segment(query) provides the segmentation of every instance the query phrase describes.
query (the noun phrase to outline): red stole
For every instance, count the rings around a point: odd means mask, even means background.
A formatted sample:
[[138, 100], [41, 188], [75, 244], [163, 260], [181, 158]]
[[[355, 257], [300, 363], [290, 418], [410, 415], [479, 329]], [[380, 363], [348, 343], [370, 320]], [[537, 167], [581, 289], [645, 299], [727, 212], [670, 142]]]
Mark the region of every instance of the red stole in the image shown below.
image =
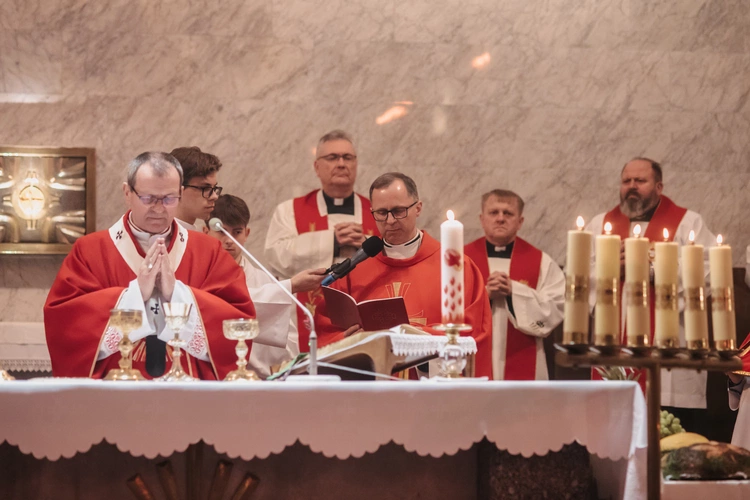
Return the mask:
[[[673, 241], [678, 227], [687, 210], [674, 204], [668, 197], [663, 196], [653, 216], [649, 222], [643, 237], [647, 238], [652, 243], [664, 240], [662, 231], [666, 228], [669, 232], [669, 241]], [[609, 222], [613, 225], [612, 234], [618, 234], [623, 240], [630, 236], [630, 219], [622, 213], [619, 205], [605, 215], [603, 225]], [[649, 289], [650, 315], [650, 340], [653, 341], [654, 329], [654, 311], [655, 307], [654, 286], [650, 282]], [[620, 295], [624, 287], [621, 281]]]
[[[678, 227], [688, 209], [679, 206], [666, 196], [661, 196], [661, 199], [643, 235], [652, 243], [660, 241], [664, 241], [663, 232], [665, 228], [669, 231], [669, 241], [673, 241]], [[602, 226], [602, 234], [604, 234], [604, 226], [608, 221], [613, 225], [612, 234], [618, 234], [623, 240], [630, 236], [630, 219], [622, 213], [619, 206], [605, 214]], [[649, 334], [650, 342], [653, 343], [655, 320], [655, 297], [654, 284], [649, 282], [650, 330]], [[646, 388], [647, 372], [642, 370], [638, 380], [644, 392]], [[621, 280], [619, 291], [621, 305], [624, 282]], [[627, 325], [621, 335], [621, 340], [624, 345]], [[595, 380], [600, 378], [596, 372], [592, 369]]]
[[[536, 372], [536, 338], [525, 334], [513, 326], [512, 322], [508, 320], [506, 330], [506, 358], [504, 380], [535, 380]], [[538, 249], [522, 239], [517, 237], [514, 244], [510, 262], [509, 276], [512, 280], [521, 282], [534, 289], [538, 286], [542, 256], [542, 252]], [[480, 238], [465, 246], [465, 252], [477, 265], [486, 284], [489, 274], [489, 265], [485, 238]]]
[[[327, 215], [321, 215], [318, 206], [317, 197], [320, 190], [316, 189], [303, 196], [293, 199], [293, 205], [296, 227], [298, 234], [303, 234], [309, 232], [323, 231], [328, 229], [328, 222]], [[362, 213], [362, 223], [364, 234], [368, 236], [380, 235], [373, 217], [369, 216], [371, 205], [367, 198], [355, 193], [361, 203]], [[297, 313], [300, 351], [306, 353], [309, 349], [309, 343], [310, 327], [308, 318], [298, 309]], [[298, 298], [315, 316], [316, 308], [323, 302], [322, 290], [318, 289], [314, 291], [296, 294]]]

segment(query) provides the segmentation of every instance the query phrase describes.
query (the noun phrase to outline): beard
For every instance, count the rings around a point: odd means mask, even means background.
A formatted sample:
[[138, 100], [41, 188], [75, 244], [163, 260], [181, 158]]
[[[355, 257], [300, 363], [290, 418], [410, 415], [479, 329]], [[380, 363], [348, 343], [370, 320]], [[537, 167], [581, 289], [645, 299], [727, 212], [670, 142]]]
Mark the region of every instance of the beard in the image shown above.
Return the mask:
[[[658, 202], [658, 196], [654, 191], [648, 196], [643, 198], [635, 191], [629, 191], [624, 198], [621, 196], [620, 208], [623, 214], [631, 219], [641, 216], [653, 208]], [[633, 197], [630, 195], [636, 195]]]

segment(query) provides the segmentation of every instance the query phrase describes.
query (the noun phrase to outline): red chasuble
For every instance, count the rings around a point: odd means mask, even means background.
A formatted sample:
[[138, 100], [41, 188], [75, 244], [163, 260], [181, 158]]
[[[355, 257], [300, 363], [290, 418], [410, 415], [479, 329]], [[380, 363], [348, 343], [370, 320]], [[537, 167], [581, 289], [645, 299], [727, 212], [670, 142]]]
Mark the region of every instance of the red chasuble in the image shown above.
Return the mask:
[[740, 347], [740, 351], [739, 355], [742, 361], [743, 366], [741, 371], [734, 373], [739, 373], [746, 376], [750, 376], [750, 335], [749, 333], [743, 342]]
[[[504, 380], [536, 380], [536, 338], [526, 334], [515, 328], [510, 320], [508, 320], [506, 330], [506, 359]], [[517, 237], [514, 244], [510, 261], [509, 276], [514, 281], [521, 282], [534, 289], [537, 287], [541, 268], [542, 252], [538, 249], [524, 240]], [[464, 251], [466, 256], [470, 257], [477, 265], [481, 273], [485, 286], [489, 276], [489, 266], [486, 243], [486, 239], [482, 237], [465, 246]]]
[[[328, 221], [327, 216], [321, 215], [318, 207], [317, 196], [320, 190], [316, 189], [303, 196], [293, 200], [295, 221], [298, 234], [303, 234], [308, 232], [323, 231], [328, 229]], [[363, 232], [367, 237], [380, 234], [373, 218], [370, 214], [371, 204], [367, 198], [355, 193], [361, 203]], [[297, 308], [299, 340], [299, 347], [301, 352], [308, 352], [310, 331], [307, 317]], [[297, 294], [298, 299], [315, 315], [317, 307], [321, 304], [323, 299], [321, 289]], [[316, 331], [319, 329], [316, 321]]]
[[[333, 283], [331, 287], [344, 291], [358, 301], [399, 296], [403, 296], [411, 324], [422, 328], [441, 323], [441, 306], [440, 301], [441, 275], [440, 243], [425, 232], [419, 249], [415, 256], [408, 259], [395, 259], [387, 257], [382, 253], [361, 263], [347, 276]], [[491, 331], [492, 327], [490, 305], [479, 269], [470, 259], [465, 259], [465, 322], [473, 327], [471, 334], [476, 340], [478, 351], [476, 357], [476, 376], [492, 376], [491, 357]], [[329, 322], [324, 302], [316, 309], [316, 326], [321, 346], [343, 338], [343, 333]], [[427, 328], [431, 333], [443, 335], [443, 332], [434, 332]]]
[[[676, 205], [672, 200], [665, 196], [661, 196], [661, 200], [650, 221], [643, 236], [651, 242], [652, 256], [653, 254], [653, 243], [663, 241], [663, 231], [666, 227], [669, 232], [669, 241], [673, 241], [674, 237], [687, 209]], [[612, 225], [612, 234], [620, 235], [622, 240], [630, 236], [630, 219], [622, 213], [619, 206], [605, 214], [602, 227], [609, 221]], [[650, 322], [650, 342], [653, 343], [654, 332], [655, 310], [654, 284], [650, 282], [649, 288]], [[647, 371], [642, 371], [639, 382], [645, 393], [645, 387], [647, 375]], [[625, 283], [621, 280], [619, 292], [620, 296], [620, 302], [622, 305], [622, 294]], [[597, 373], [592, 369], [593, 379], [600, 379]], [[626, 332], [622, 331], [621, 336], [624, 345]], [[601, 233], [604, 234], [604, 228]]]
[[[97, 357], [108, 326], [109, 314], [136, 275], [132, 267], [137, 260], [145, 257], [130, 233], [126, 214], [112, 229], [93, 233], [78, 240], [64, 261], [50, 291], [44, 309], [45, 332], [54, 375], [60, 377], [83, 377], [102, 378], [113, 368], [117, 368], [120, 356], [117, 352], [97, 362]], [[204, 329], [210, 363], [197, 359], [186, 353], [182, 356], [184, 369], [200, 379], [223, 379], [228, 372], [236, 368], [235, 342], [223, 338], [222, 320], [255, 317], [254, 307], [250, 299], [242, 270], [216, 239], [194, 231], [190, 232], [173, 222], [169, 249], [170, 261], [180, 252], [175, 277], [190, 288], [198, 308], [200, 326]], [[145, 342], [141, 340], [135, 343], [133, 366], [149, 379], [145, 367]], [[119, 244], [125, 238], [130, 238], [141, 254], [128, 253], [129, 264], [126, 260], [124, 247], [131, 243]]]

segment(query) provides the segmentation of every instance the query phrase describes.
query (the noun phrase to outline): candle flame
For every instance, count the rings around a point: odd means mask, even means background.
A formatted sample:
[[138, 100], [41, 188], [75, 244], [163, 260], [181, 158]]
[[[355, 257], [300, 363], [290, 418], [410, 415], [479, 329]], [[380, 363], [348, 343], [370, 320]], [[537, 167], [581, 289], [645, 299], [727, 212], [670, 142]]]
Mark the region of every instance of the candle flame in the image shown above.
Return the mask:
[[690, 243], [693, 244], [694, 244], [695, 240], [695, 232], [696, 231], [692, 230], [689, 232], [689, 236], [688, 238]]
[[612, 230], [612, 225], [610, 222], [606, 222], [604, 226], [604, 228], [606, 235], [610, 235]]
[[641, 233], [641, 228], [640, 224], [636, 224], [634, 228], [633, 229], [633, 233], [636, 238], [640, 237]]
[[723, 241], [723, 238], [721, 234], [720, 233], [717, 237], [717, 243], [719, 246], [722, 245]]
[[582, 230], [584, 227], [584, 220], [582, 216], [578, 216], [576, 220], [576, 225], [579, 230]]
[[453, 211], [452, 210], [448, 210], [446, 214], [448, 220], [452, 221], [455, 220], [455, 216]]
[[669, 241], [669, 232], [667, 228], [664, 228], [663, 231], [663, 237], [665, 242]]

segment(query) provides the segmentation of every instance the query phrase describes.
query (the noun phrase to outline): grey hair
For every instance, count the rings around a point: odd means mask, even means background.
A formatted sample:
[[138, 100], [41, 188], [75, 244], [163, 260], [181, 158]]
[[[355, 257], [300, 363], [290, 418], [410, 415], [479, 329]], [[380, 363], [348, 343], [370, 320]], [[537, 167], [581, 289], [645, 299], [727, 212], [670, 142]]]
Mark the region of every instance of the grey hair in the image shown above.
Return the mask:
[[145, 152], [140, 154], [129, 163], [127, 167], [127, 183], [130, 189], [134, 190], [137, 172], [141, 166], [147, 163], [151, 166], [153, 171], [159, 178], [167, 175], [171, 168], [177, 169], [180, 179], [180, 187], [183, 182], [183, 170], [178, 160], [170, 154], [163, 152]]
[[339, 129], [335, 129], [327, 133], [320, 138], [317, 145], [316, 151], [319, 151], [322, 145], [325, 143], [338, 140], [343, 140], [347, 141], [354, 146], [354, 143], [351, 136], [345, 131]]
[[370, 200], [372, 200], [373, 191], [377, 189], [383, 189], [388, 187], [398, 180], [401, 180], [405, 186], [408, 194], [413, 200], [417, 201], [419, 200], [419, 196], [416, 184], [414, 180], [405, 174], [398, 172], [390, 172], [381, 175], [375, 179], [370, 187], [369, 194]]

